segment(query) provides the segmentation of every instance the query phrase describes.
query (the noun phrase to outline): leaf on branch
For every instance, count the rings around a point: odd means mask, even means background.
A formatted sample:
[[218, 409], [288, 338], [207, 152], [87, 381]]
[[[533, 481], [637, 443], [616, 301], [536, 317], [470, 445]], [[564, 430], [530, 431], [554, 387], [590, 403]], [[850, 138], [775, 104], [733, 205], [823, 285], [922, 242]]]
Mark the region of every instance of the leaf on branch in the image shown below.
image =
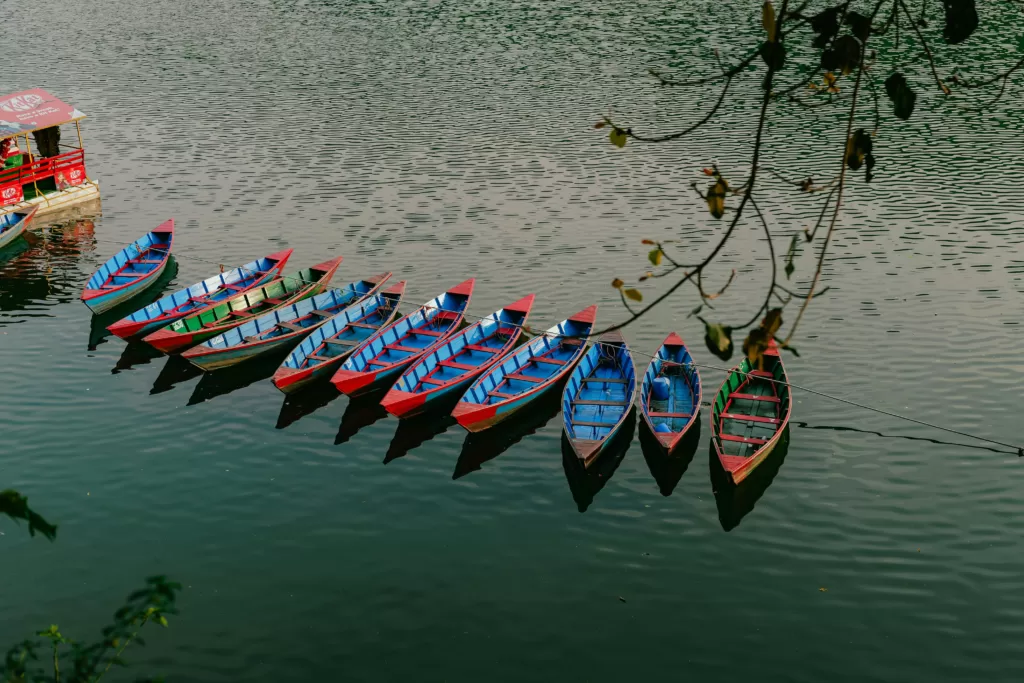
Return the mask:
[[781, 327], [782, 323], [782, 308], [776, 308], [770, 310], [762, 321], [760, 326], [768, 332], [768, 336], [773, 338]]
[[648, 260], [655, 266], [659, 266], [662, 261], [663, 253], [660, 247], [651, 250], [648, 254]]
[[621, 279], [615, 278], [612, 282], [611, 284], [613, 288], [620, 289], [624, 286], [624, 282]]
[[855, 37], [851, 35], [845, 35], [835, 40], [832, 46], [822, 52], [820, 66], [827, 71], [839, 71], [845, 74], [849, 74], [859, 67], [861, 59], [861, 42]]
[[707, 176], [714, 176], [716, 173], [714, 169], [712, 168], [702, 168], [702, 173]]
[[628, 298], [632, 300], [640, 303], [643, 299], [642, 293], [637, 289], [633, 288], [629, 288], [621, 291]]
[[784, 45], [781, 43], [766, 41], [761, 45], [760, 54], [767, 66], [777, 71], [781, 70], [785, 64], [786, 52]]
[[943, 0], [945, 12], [945, 25], [943, 31], [943, 35], [946, 41], [951, 44], [957, 44], [963, 42], [975, 31], [979, 22], [975, 0]]
[[909, 119], [914, 109], [916, 101], [916, 94], [909, 86], [906, 79], [902, 73], [894, 72], [885, 80], [885, 88], [888, 96], [893, 103], [894, 109], [894, 114], [899, 118], [905, 120]]
[[626, 144], [628, 139], [626, 133], [622, 129], [615, 127], [609, 132], [609, 139], [612, 144], [619, 148], [623, 148]]
[[710, 212], [714, 218], [719, 219], [724, 215], [724, 201], [728, 186], [724, 179], [720, 177], [713, 185], [709, 186], [706, 197], [707, 204]]
[[734, 350], [733, 341], [731, 337], [732, 332], [732, 328], [718, 323], [709, 323], [698, 316], [705, 326], [705, 341], [709, 351], [722, 360], [728, 360], [732, 357]]
[[652, 240], [648, 239], [644, 239], [640, 242], [645, 245], [653, 245], [657, 243]]
[[605, 127], [606, 123], [605, 121], [598, 121], [594, 126], [595, 129], [601, 129]]
[[691, 317], [698, 314], [702, 309], [704, 304], [700, 304], [691, 311], [687, 316], [687, 318]]
[[769, 41], [775, 41], [776, 25], [776, 16], [774, 8], [771, 2], [767, 1], [763, 3], [762, 12], [762, 25], [766, 32], [768, 42]]
[[866, 42], [871, 32], [871, 22], [870, 18], [856, 11], [851, 11], [846, 15], [845, 23], [850, 27], [851, 33], [863, 43]]
[[812, 42], [812, 46], [819, 49], [823, 49], [834, 39], [838, 32], [839, 28], [839, 7], [833, 7], [823, 11], [811, 18], [809, 22], [812, 30], [817, 35]]
[[860, 169], [864, 163], [866, 158], [871, 152], [873, 147], [873, 143], [870, 135], [862, 128], [855, 131], [850, 137], [847, 143], [846, 152], [846, 163], [848, 168], [855, 171]]
[[768, 349], [770, 342], [775, 336], [782, 324], [782, 308], [776, 308], [770, 310], [761, 322], [759, 327], [751, 330], [743, 344], [743, 350], [752, 366], [763, 369], [763, 352]]
[[795, 253], [798, 242], [799, 233], [794, 233], [787, 251], [786, 258], [785, 272], [788, 280], [795, 270], [795, 266], [793, 264], [793, 260], [795, 256]]

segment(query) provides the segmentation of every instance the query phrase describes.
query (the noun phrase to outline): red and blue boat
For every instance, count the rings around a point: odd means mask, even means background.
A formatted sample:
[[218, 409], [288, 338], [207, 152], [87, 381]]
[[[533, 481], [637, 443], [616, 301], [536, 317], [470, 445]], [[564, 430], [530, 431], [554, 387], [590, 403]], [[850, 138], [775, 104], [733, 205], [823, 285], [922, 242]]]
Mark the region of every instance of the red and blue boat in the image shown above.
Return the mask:
[[568, 375], [583, 354], [595, 321], [597, 306], [593, 305], [568, 318], [520, 348], [475, 381], [459, 401], [452, 413], [460, 425], [471, 432], [479, 432], [500, 423], [528, 405]]
[[563, 393], [562, 406], [564, 430], [574, 453], [586, 468], [596, 461], [606, 444], [612, 440], [622, 427], [632, 408], [636, 391], [636, 376], [635, 365], [624, 340], [619, 332], [613, 331], [601, 336], [582, 357], [570, 376]]
[[735, 484], [739, 484], [762, 462], [772, 453], [781, 440], [789, 421], [792, 408], [792, 397], [786, 373], [775, 340], [770, 340], [768, 348], [763, 352], [763, 367], [754, 368], [747, 357], [732, 370], [715, 397], [711, 414], [712, 445], [725, 472]]
[[355, 281], [339, 289], [330, 289], [325, 292], [283, 307], [251, 320], [191, 348], [183, 352], [182, 357], [203, 370], [210, 371], [224, 368], [287, 348], [297, 343], [310, 333], [354, 304], [377, 291], [392, 274], [388, 272], [367, 279]]
[[470, 279], [450, 289], [419, 308], [371, 336], [352, 352], [330, 380], [340, 392], [353, 396], [373, 390], [396, 378], [407, 367], [418, 360], [435, 346], [449, 338], [461, 325], [471, 298], [475, 280]]
[[23, 234], [38, 210], [38, 206], [34, 206], [25, 211], [19, 212], [12, 212], [0, 215], [0, 249], [2, 249], [16, 240], [19, 236]]
[[192, 313], [146, 336], [143, 340], [164, 353], [170, 353], [190, 347], [221, 334], [250, 320], [323, 292], [343, 260], [340, 256], [331, 260], [277, 279], [265, 285], [239, 294]]
[[345, 359], [368, 338], [395, 319], [406, 287], [406, 281], [401, 281], [380, 292], [366, 298], [332, 318], [311, 333], [288, 356], [273, 376], [273, 383], [278, 389], [287, 394], [298, 390], [315, 381], [329, 379]]
[[702, 390], [700, 377], [693, 360], [682, 338], [673, 332], [666, 338], [646, 370], [641, 387], [639, 400], [640, 410], [644, 420], [659, 443], [670, 456], [674, 454], [688, 432], [697, 423], [702, 399]]
[[293, 251], [289, 249], [284, 251], [272, 254], [239, 267], [219, 274], [189, 287], [165, 296], [153, 303], [108, 326], [108, 330], [122, 339], [143, 336], [191, 313], [208, 307], [218, 302], [267, 283], [277, 278]]
[[129, 300], [157, 282], [169, 262], [173, 243], [174, 223], [172, 218], [123, 249], [101, 266], [89, 280], [81, 296], [82, 301], [97, 315]]
[[454, 335], [444, 343], [436, 346], [408, 369], [380, 402], [391, 413], [401, 418], [411, 417], [428, 409], [430, 405], [461, 392], [477, 377], [491, 368], [516, 346], [522, 334], [522, 330], [533, 304], [535, 295], [531, 294], [480, 320]]

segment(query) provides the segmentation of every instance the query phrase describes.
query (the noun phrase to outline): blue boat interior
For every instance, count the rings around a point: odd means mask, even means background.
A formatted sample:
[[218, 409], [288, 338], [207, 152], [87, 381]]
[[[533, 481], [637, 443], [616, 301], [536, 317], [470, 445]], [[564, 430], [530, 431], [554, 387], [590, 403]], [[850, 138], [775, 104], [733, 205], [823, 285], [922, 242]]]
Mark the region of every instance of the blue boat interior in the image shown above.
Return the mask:
[[635, 366], [625, 342], [618, 341], [599, 341], [591, 346], [571, 375], [564, 392], [562, 402], [564, 424], [571, 439], [599, 441], [606, 439], [625, 416], [633, 402], [636, 383]]
[[17, 213], [13, 212], [0, 216], [0, 234], [2, 234], [15, 226], [25, 218], [27, 214], [23, 213]]
[[143, 322], [161, 317], [166, 313], [173, 312], [183, 315], [231, 297], [261, 281], [277, 266], [278, 260], [263, 258], [214, 276], [192, 286], [168, 295], [128, 316], [129, 321]]
[[270, 312], [262, 316], [250, 320], [202, 343], [210, 349], [225, 349], [247, 344], [269, 341], [276, 338], [294, 334], [318, 326], [337, 315], [376, 289], [380, 284], [365, 280], [358, 280], [339, 289], [334, 289]]
[[151, 232], [123, 249], [99, 268], [88, 281], [87, 288], [95, 290], [112, 289], [136, 282], [160, 267], [168, 259], [172, 236], [170, 232]]
[[592, 323], [583, 323], [569, 319], [560, 323], [529, 342], [476, 381], [461, 400], [474, 404], [491, 405], [511, 400], [544, 384], [562, 371], [565, 366], [575, 361], [584, 350], [586, 338], [592, 329]]
[[401, 294], [385, 292], [369, 297], [346, 309], [309, 335], [284, 361], [283, 367], [300, 369], [314, 366], [332, 361], [339, 357], [345, 357], [391, 320], [401, 300]]
[[464, 377], [472, 376], [484, 366], [511, 349], [517, 339], [526, 315], [520, 311], [501, 309], [465, 329], [434, 350], [406, 371], [395, 385], [395, 389], [413, 393], [420, 393], [456, 384]]
[[360, 372], [371, 372], [393, 368], [413, 359], [461, 324], [469, 299], [468, 295], [446, 292], [429, 303], [397, 321], [361, 346], [343, 363], [342, 369]]
[[[693, 365], [693, 360], [685, 346], [672, 344], [662, 346], [646, 371], [641, 388], [640, 408], [650, 419], [655, 431], [661, 433], [677, 433], [685, 428], [693, 414], [699, 410], [697, 403], [701, 394], [699, 374]], [[655, 382], [660, 383], [662, 388], [656, 391]], [[667, 397], [664, 390], [667, 383]]]

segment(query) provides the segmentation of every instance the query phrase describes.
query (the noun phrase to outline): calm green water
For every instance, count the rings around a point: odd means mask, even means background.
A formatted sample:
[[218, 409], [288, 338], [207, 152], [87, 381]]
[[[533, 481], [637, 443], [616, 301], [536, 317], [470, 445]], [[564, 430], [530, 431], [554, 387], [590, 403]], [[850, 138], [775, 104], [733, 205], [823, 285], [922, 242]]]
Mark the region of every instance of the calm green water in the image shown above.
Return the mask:
[[[32, 538], [6, 521], [0, 527], [0, 645], [56, 622], [79, 638], [93, 635], [143, 576], [162, 572], [185, 583], [180, 617], [130, 657], [135, 675], [162, 673], [177, 681], [404, 680], [1019, 681], [1024, 677], [1023, 464], [1015, 455], [946, 443], [943, 435], [798, 393], [788, 453], [767, 463], [755, 485], [715, 499], [705, 428], [692, 458], [670, 463], [645, 456], [638, 439], [583, 479], [562, 465], [560, 421], [550, 405], [512, 433], [482, 442], [438, 419], [403, 425], [369, 407], [327, 395], [293, 407], [265, 380], [273, 366], [202, 379], [180, 364], [94, 334], [78, 293], [91, 272], [119, 247], [171, 215], [178, 221], [179, 287], [283, 247], [294, 248], [293, 269], [343, 253], [339, 282], [388, 269], [410, 282], [408, 301], [419, 303], [469, 275], [479, 278], [471, 310], [479, 316], [535, 290], [534, 324], [548, 325], [596, 300], [601, 323], [623, 315], [608, 281], [645, 270], [643, 237], [682, 239], [687, 254], [701, 254], [718, 232], [687, 186], [713, 157], [742, 176], [756, 108], [758, 74], [751, 75], [728, 114], [686, 143], [616, 151], [589, 126], [607, 109], [658, 132], [699, 116], [718, 94], [655, 89], [642, 75], [647, 67], [688, 63], [717, 45], [731, 54], [755, 25], [716, 29], [732, 12], [721, 3], [311, 2], [63, 3], [58, 20], [21, 1], [5, 4], [5, 28], [19, 36], [17, 55], [7, 52], [0, 91], [43, 86], [85, 111], [89, 170], [103, 185], [102, 217], [43, 229], [0, 263], [0, 487], [15, 486], [61, 528], [56, 544]], [[1020, 123], [1024, 108], [1019, 86], [996, 110], [978, 115], [922, 97], [912, 122], [882, 129], [876, 182], [856, 182], [824, 276], [832, 290], [811, 307], [788, 369], [794, 382], [1006, 441], [1020, 441], [1024, 232]], [[735, 267], [736, 282], [708, 313], [727, 323], [745, 320], [763, 292], [769, 267], [760, 228], [747, 225], [707, 277], [715, 290]], [[786, 110], [768, 131], [772, 166], [825, 178], [833, 166], [836, 121]], [[688, 291], [625, 332], [635, 351], [650, 354], [671, 328], [687, 337], [699, 362], [711, 363]], [[778, 245], [814, 219], [816, 204], [777, 189], [765, 195]], [[1016, 46], [980, 40], [978, 69], [1016, 59]], [[794, 281], [811, 276], [813, 256], [800, 254]], [[704, 384], [716, 388], [723, 375], [705, 369]]]

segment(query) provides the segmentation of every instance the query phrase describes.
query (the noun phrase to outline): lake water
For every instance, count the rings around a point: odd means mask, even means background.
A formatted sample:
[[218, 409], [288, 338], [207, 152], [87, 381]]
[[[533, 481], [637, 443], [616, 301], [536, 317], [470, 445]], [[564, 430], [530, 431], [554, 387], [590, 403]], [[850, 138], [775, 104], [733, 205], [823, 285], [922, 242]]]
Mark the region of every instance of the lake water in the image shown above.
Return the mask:
[[[530, 291], [538, 293], [531, 321], [545, 327], [596, 301], [601, 324], [624, 317], [611, 279], [633, 279], [647, 269], [643, 238], [680, 239], [677, 253], [688, 261], [705, 252], [721, 232], [688, 186], [714, 158], [733, 179], [745, 174], [761, 76], [745, 77], [729, 110], [696, 137], [677, 143], [615, 150], [591, 125], [608, 110], [640, 129], [664, 133], [703, 115], [718, 92], [658, 89], [643, 75], [649, 66], [693, 64], [717, 45], [734, 59], [758, 27], [721, 3], [412, 2], [65, 2], [57, 16], [31, 2], [7, 2], [5, 28], [18, 38], [0, 78], [0, 92], [43, 87], [84, 110], [88, 169], [103, 189], [102, 217], [39, 229], [0, 264], [0, 488], [15, 487], [61, 529], [52, 544], [0, 523], [0, 643], [6, 646], [54, 622], [74, 638], [90, 639], [145, 576], [162, 572], [184, 583], [179, 616], [128, 656], [131, 672], [182, 681], [382, 680], [475, 681], [563, 680], [1018, 681], [1024, 678], [1024, 544], [1017, 524], [1024, 511], [1024, 462], [1014, 454], [797, 392], [788, 451], [768, 462], [752, 487], [714, 496], [706, 425], [692, 457], [670, 462], [646, 456], [638, 438], [586, 477], [563, 465], [557, 405], [546, 404], [511, 432], [481, 441], [437, 418], [407, 424], [329, 393], [291, 406], [266, 378], [274, 365], [201, 378], [182, 364], [100, 336], [78, 294], [91, 272], [118, 249], [169, 216], [177, 220], [178, 288], [286, 246], [295, 250], [289, 271], [344, 254], [338, 284], [387, 269], [410, 282], [406, 301], [422, 302], [470, 275], [478, 279], [470, 312], [482, 316]], [[1002, 441], [1020, 442], [1024, 364], [1019, 353], [1024, 296], [1023, 98], [1018, 83], [995, 109], [979, 114], [922, 94], [913, 120], [898, 124], [888, 116], [876, 142], [876, 180], [855, 179], [823, 278], [831, 290], [812, 304], [786, 360], [792, 382]], [[781, 104], [768, 132], [767, 164], [789, 176], [827, 178], [836, 168], [838, 120]], [[737, 269], [735, 284], [702, 315], [729, 324], [747, 320], [761, 299], [769, 271], [762, 231], [745, 223], [706, 278], [715, 290]], [[683, 334], [701, 364], [723, 365], [706, 350], [691, 287], [625, 330], [640, 367], [671, 329]], [[814, 219], [819, 202], [766, 178], [764, 199], [778, 250]], [[980, 36], [977, 70], [1016, 60], [1016, 47]], [[801, 248], [791, 286], [807, 286], [816, 256]], [[716, 389], [724, 374], [704, 368], [704, 385]]]

